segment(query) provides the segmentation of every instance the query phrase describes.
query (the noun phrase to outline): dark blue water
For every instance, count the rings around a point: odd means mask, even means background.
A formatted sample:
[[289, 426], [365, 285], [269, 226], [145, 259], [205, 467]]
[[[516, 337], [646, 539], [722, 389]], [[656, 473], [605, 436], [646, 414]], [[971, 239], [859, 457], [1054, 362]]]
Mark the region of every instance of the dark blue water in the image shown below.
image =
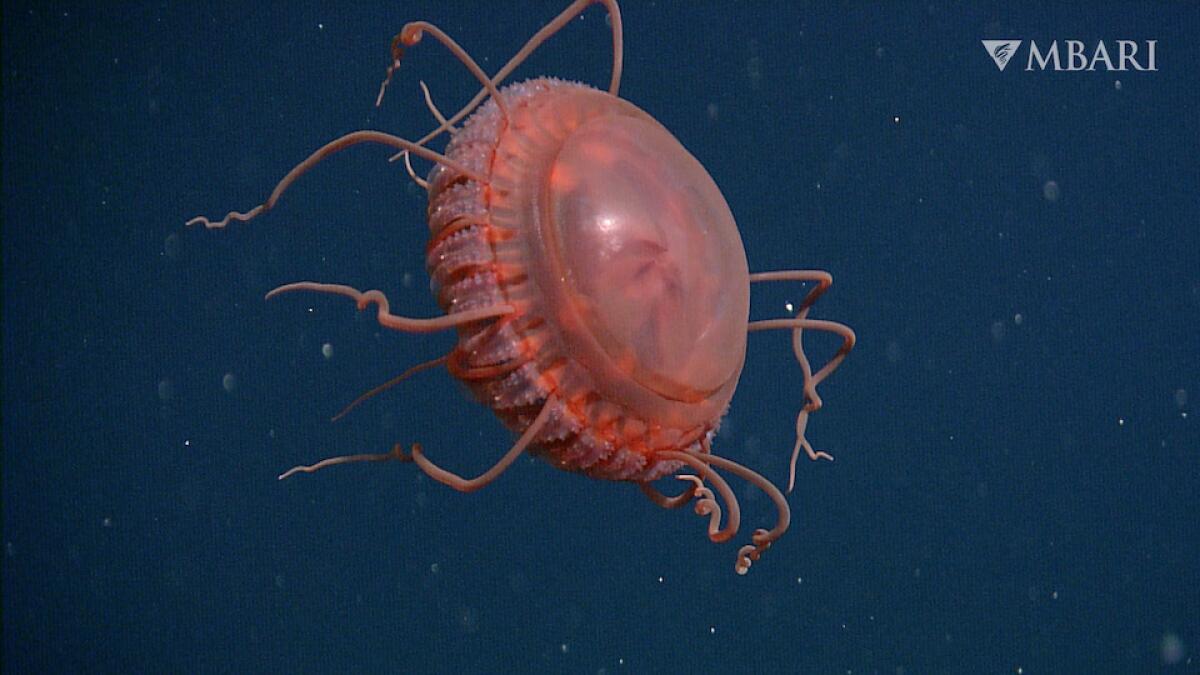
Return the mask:
[[[184, 228], [186, 218], [259, 204], [282, 174], [327, 139], [363, 127], [415, 137], [432, 127], [417, 82], [426, 80], [443, 109], [454, 110], [477, 89], [467, 72], [431, 40], [410, 53], [380, 110], [372, 107], [392, 36], [408, 19], [435, 20], [493, 71], [563, 4], [427, 2], [320, 5], [5, 3], [3, 27], [3, 664], [5, 672], [714, 672], [927, 673], [1196, 672], [1200, 647], [1200, 418], [1200, 118], [1196, 5], [962, 9], [957, 2], [779, 9], [765, 4], [627, 2], [624, 96], [657, 117], [709, 168], [738, 218], [752, 270], [827, 268], [837, 281], [813, 314], [854, 326], [860, 345], [822, 389], [826, 404], [808, 434], [836, 463], [800, 463], [792, 529], [744, 578], [732, 574], [735, 545], [710, 545], [697, 516], [654, 508], [632, 486], [593, 481], [523, 459], [486, 491], [459, 495], [404, 465], [359, 465], [276, 483], [278, 471], [329, 455], [386, 450], [394, 441], [421, 441], [438, 461], [462, 473], [481, 472], [513, 439], [445, 373], [423, 373], [334, 425], [327, 418], [365, 389], [448, 348], [452, 337], [392, 334], [341, 299], [297, 296], [264, 303], [263, 293], [281, 283], [308, 278], [386, 290], [402, 314], [435, 315], [424, 269], [424, 199], [383, 149], [363, 147], [336, 157], [303, 179], [268, 217], [218, 233]], [[785, 334], [753, 334], [744, 375], [716, 450], [783, 481], [801, 387]], [[1026, 45], [1001, 73], [979, 42], [991, 38], [1050, 41], [1156, 40], [1156, 72], [1025, 72]], [[608, 85], [610, 45], [602, 11], [593, 8], [519, 70]], [[780, 317], [801, 290], [786, 285], [754, 289], [753, 317]], [[772, 524], [771, 502], [736, 482], [747, 529]], [[812, 335], [813, 358], [828, 358], [837, 341]]]

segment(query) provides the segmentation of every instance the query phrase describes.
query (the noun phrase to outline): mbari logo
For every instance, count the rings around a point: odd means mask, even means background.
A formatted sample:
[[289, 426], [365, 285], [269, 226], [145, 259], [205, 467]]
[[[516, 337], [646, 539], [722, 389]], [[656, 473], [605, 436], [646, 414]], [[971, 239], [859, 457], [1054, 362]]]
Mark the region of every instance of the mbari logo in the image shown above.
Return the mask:
[[[1133, 40], [1115, 40], [1115, 49], [1110, 49], [1103, 40], [1097, 41], [1093, 47], [1077, 40], [1065, 40], [1061, 49], [1059, 41], [1055, 40], [1044, 50], [1036, 42], [1030, 39], [1024, 71], [1043, 70], [1064, 71], [1068, 72], [1101, 70], [1122, 72], [1127, 71], [1156, 71], [1156, 40], [1147, 40], [1141, 43]], [[999, 40], [981, 40], [982, 44], [1000, 71], [1004, 70], [1023, 44], [1023, 40], [1003, 39]]]
[[1000, 71], [1004, 70], [1013, 55], [1020, 46], [1022, 42], [1021, 40], [981, 40], [984, 46]]

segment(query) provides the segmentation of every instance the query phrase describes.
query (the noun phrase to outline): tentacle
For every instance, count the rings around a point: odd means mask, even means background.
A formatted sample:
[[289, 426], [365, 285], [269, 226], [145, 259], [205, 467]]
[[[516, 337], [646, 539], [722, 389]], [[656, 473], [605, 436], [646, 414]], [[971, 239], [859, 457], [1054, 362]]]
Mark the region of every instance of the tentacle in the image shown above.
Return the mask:
[[711, 490], [705, 487], [697, 487], [697, 495], [700, 499], [695, 510], [700, 515], [711, 515], [708, 531], [709, 539], [715, 543], [722, 543], [735, 536], [740, 526], [740, 508], [736, 497], [723, 477], [708, 465], [709, 460], [714, 456], [671, 450], [656, 453], [661, 458], [677, 460], [685, 463], [695, 470], [703, 480], [712, 483], [725, 502], [728, 510], [728, 515], [725, 528], [720, 528], [720, 510]]
[[711, 489], [704, 485], [703, 481], [699, 476], [685, 474], [676, 477], [693, 483], [696, 500], [694, 511], [698, 516], [710, 516], [708, 531], [711, 537], [712, 533], [718, 530], [722, 515], [722, 510]]
[[505, 119], [509, 117], [506, 103], [500, 96], [495, 84], [470, 55], [447, 34], [435, 25], [425, 21], [407, 23], [394, 38], [392, 44], [392, 64], [388, 69], [386, 77], [382, 83], [376, 103], [377, 108], [381, 103], [384, 93], [393, 73], [400, 65], [405, 48], [411, 48], [420, 42], [426, 32], [445, 46], [468, 70], [483, 86], [485, 91], [495, 100]]
[[447, 126], [447, 132], [451, 135], [457, 134], [457, 129], [452, 125], [448, 125], [446, 119], [434, 102], [429, 88], [423, 80], [418, 83], [422, 90], [425, 102], [433, 117], [441, 124]]
[[750, 274], [750, 283], [757, 283], [775, 281], [789, 281], [812, 282], [817, 284], [809, 292], [800, 305], [799, 310], [812, 306], [819, 297], [825, 293], [832, 284], [832, 274], [822, 270], [785, 270], [781, 271], [762, 272]]
[[[419, 84], [422, 91], [427, 106], [434, 118], [443, 125], [447, 125], [447, 130], [452, 135], [457, 134], [457, 129], [446, 123], [446, 119], [433, 101], [429, 88], [424, 81], [420, 81]], [[407, 151], [403, 151], [392, 157], [389, 161], [393, 161], [398, 157], [402, 157], [406, 171], [412, 181], [424, 190], [429, 191], [429, 186], [428, 181], [418, 176], [413, 168], [411, 160], [411, 154]]]
[[638, 482], [639, 489], [655, 504], [666, 509], [675, 509], [689, 502], [695, 496], [698, 487], [703, 487], [703, 483], [699, 478], [689, 475], [680, 475], [675, 478], [682, 480], [696, 479], [693, 483], [681, 493], [673, 497], [668, 497], [658, 490], [649, 482]]
[[[805, 435], [809, 415], [822, 407], [822, 400], [817, 390], [817, 385], [832, 373], [854, 346], [856, 337], [852, 329], [840, 323], [807, 318], [813, 304], [832, 285], [832, 276], [827, 272], [816, 270], [797, 270], [759, 273], [750, 275], [751, 282], [784, 281], [798, 281], [816, 283], [800, 304], [797, 316], [793, 318], [756, 321], [748, 323], [748, 332], [777, 329], [792, 329], [792, 343], [794, 355], [801, 368], [805, 401], [796, 418], [796, 438], [789, 465], [789, 477], [787, 491], [791, 492], [794, 486], [796, 466], [801, 448], [814, 461], [820, 459], [833, 460], [832, 456], [827, 453], [815, 450]], [[804, 329], [820, 330], [838, 335], [843, 339], [842, 345], [831, 359], [818, 371], [814, 374], [802, 344], [802, 333]]]
[[832, 321], [806, 318], [808, 311], [812, 308], [805, 308], [795, 318], [753, 321], [748, 324], [748, 332], [753, 332], [776, 329], [793, 329], [793, 350], [796, 354], [797, 360], [807, 366], [807, 362], [799, 336], [803, 329], [818, 330], [835, 334], [843, 339], [842, 345], [831, 359], [814, 375], [809, 367], [810, 378], [809, 387], [815, 391], [815, 386], [828, 377], [844, 359], [853, 348], [856, 342], [854, 330], [843, 324]]
[[330, 422], [336, 422], [345, 416], [363, 402], [402, 382], [413, 375], [423, 371], [447, 363], [448, 355], [412, 366], [399, 375], [375, 387], [361, 395], [345, 407], [341, 411], [331, 418]]
[[735, 569], [738, 574], [745, 574], [753, 562], [758, 560], [764, 551], [784, 534], [790, 525], [790, 509], [785, 497], [775, 485], [758, 473], [734, 461], [715, 455], [706, 455], [703, 459], [707, 462], [736, 474], [757, 487], [769, 496], [776, 506], [778, 515], [775, 526], [770, 530], [757, 529], [752, 537], [752, 545], [742, 546], [738, 553]]
[[552, 396], [547, 399], [538, 415], [508, 452], [492, 467], [482, 474], [472, 479], [465, 479], [436, 465], [425, 456], [420, 444], [412, 445], [411, 459], [428, 475], [435, 480], [462, 492], [472, 492], [481, 488], [492, 482], [516, 460], [532, 442], [548, 421], [556, 404], [556, 399]]
[[[776, 329], [793, 329], [793, 351], [802, 372], [805, 403], [796, 416], [796, 436], [789, 467], [789, 478], [787, 492], [791, 492], [794, 486], [796, 465], [800, 450], [804, 449], [811, 460], [823, 459], [832, 461], [833, 457], [827, 453], [815, 450], [805, 435], [809, 415], [822, 407], [823, 403], [816, 386], [827, 377], [843, 360], [855, 344], [856, 337], [852, 329], [842, 324], [830, 321], [808, 319], [801, 316], [795, 318], [750, 322], [749, 331]], [[806, 328], [835, 333], [843, 338], [843, 343], [835, 355], [817, 373], [813, 373], [801, 341], [802, 330]], [[800, 313], [807, 314], [810, 308], [806, 307]]]
[[498, 364], [483, 366], [467, 366], [463, 363], [464, 355], [464, 349], [457, 347], [447, 356], [447, 368], [457, 379], [465, 381], [484, 380], [492, 380], [508, 374], [520, 368], [534, 359], [537, 354], [524, 353]]
[[537, 32], [526, 43], [495, 76], [496, 81], [502, 81], [548, 39], [568, 24], [591, 4], [596, 3], [604, 5], [610, 19], [612, 35], [612, 71], [608, 93], [616, 97], [619, 93], [623, 64], [623, 27], [619, 8], [615, 0], [576, 0], [564, 10], [553, 20]]
[[403, 151], [399, 154], [403, 159], [406, 171], [411, 180], [421, 188], [427, 191], [429, 190], [429, 185], [427, 181], [416, 174], [412, 166], [410, 154], [408, 151]]
[[282, 294], [297, 291], [308, 291], [340, 295], [354, 299], [360, 311], [372, 303], [377, 305], [377, 320], [384, 327], [403, 332], [414, 333], [431, 333], [491, 318], [507, 315], [515, 311], [514, 307], [506, 304], [464, 311], [429, 319], [419, 319], [397, 316], [390, 313], [390, 304], [386, 296], [379, 290], [361, 291], [347, 285], [313, 282], [296, 282], [281, 286], [269, 292], [266, 296], [268, 300]]
[[[735, 564], [735, 571], [739, 574], [745, 574], [753, 563], [759, 559], [765, 550], [785, 533], [790, 524], [790, 509], [785, 497], [771, 482], [756, 472], [732, 460], [709, 453], [704, 454], [678, 451], [660, 451], [659, 456], [684, 462], [696, 469], [700, 476], [683, 475], [677, 477], [693, 482], [697, 499], [696, 514], [710, 515], [709, 534], [711, 540], [715, 542], [726, 541], [736, 534], [740, 519], [738, 503], [728, 485], [713, 467], [724, 469], [731, 472], [757, 487], [769, 496], [775, 504], [778, 514], [776, 524], [771, 530], [757, 529], [751, 538], [752, 543], [739, 548]], [[731, 511], [726, 529], [719, 532], [720, 510], [712, 491], [705, 487], [699, 476], [709, 480], [715, 485]]]
[[[497, 87], [544, 42], [564, 27], [591, 4], [596, 3], [603, 4], [607, 10], [611, 26], [613, 47], [612, 70], [609, 91], [614, 96], [618, 95], [623, 67], [623, 27], [620, 11], [615, 0], [576, 0], [554, 19], [534, 34], [526, 43], [491, 79], [492, 87]], [[443, 133], [474, 111], [490, 92], [486, 86], [462, 108], [438, 127], [421, 138], [417, 143], [423, 145]], [[389, 68], [388, 77], [400, 63], [394, 60], [393, 66]], [[382, 99], [382, 86], [380, 96]]]
[[328, 458], [311, 465], [302, 465], [294, 467], [279, 475], [277, 480], [283, 480], [297, 473], [313, 473], [329, 466], [352, 463], [365, 462], [399, 461], [404, 462], [410, 461], [409, 457], [403, 453], [401, 446], [398, 444], [393, 447], [392, 452], [375, 454], [358, 454]]
[[455, 218], [432, 237], [426, 245], [426, 255], [447, 239], [458, 232], [477, 226], [483, 227], [489, 242], [493, 243], [510, 240], [516, 236], [516, 232], [512, 228], [496, 225], [489, 220], [466, 216], [460, 216]]
[[353, 146], [363, 143], [375, 143], [405, 150], [431, 161], [445, 166], [483, 184], [487, 183], [484, 177], [453, 160], [411, 141], [386, 133], [368, 130], [363, 130], [347, 134], [324, 145], [295, 167], [278, 183], [266, 201], [246, 212], [231, 211], [222, 219], [214, 221], [202, 216], [195, 217], [187, 221], [188, 226], [201, 224], [210, 229], [222, 228], [232, 221], [247, 221], [273, 208], [281, 196], [297, 179], [329, 156]]
[[439, 467], [426, 457], [419, 443], [414, 443], [410, 454], [404, 452], [402, 444], [396, 443], [390, 452], [377, 454], [360, 454], [328, 458], [311, 465], [296, 466], [281, 474], [278, 479], [283, 480], [297, 473], [313, 473], [327, 467], [336, 465], [361, 462], [378, 462], [387, 461], [414, 462], [423, 471], [432, 478], [459, 491], [470, 492], [480, 489], [493, 481], [516, 460], [537, 435], [548, 421], [553, 407], [554, 400], [552, 396], [547, 400], [539, 414], [509, 451], [491, 468], [476, 478], [466, 479]]

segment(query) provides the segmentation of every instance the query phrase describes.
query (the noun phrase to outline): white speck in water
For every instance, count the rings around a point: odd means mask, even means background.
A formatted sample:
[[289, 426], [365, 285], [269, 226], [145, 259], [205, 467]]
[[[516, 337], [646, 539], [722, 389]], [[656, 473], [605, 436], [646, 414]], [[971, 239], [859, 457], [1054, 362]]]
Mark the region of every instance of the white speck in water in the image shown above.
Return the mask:
[[1061, 192], [1060, 188], [1057, 182], [1053, 180], [1047, 180], [1043, 186], [1043, 195], [1046, 201], [1051, 202], [1057, 202], [1060, 196]]
[[1181, 662], [1186, 653], [1186, 648], [1181, 638], [1176, 633], [1167, 633], [1163, 635], [1160, 644], [1160, 653], [1162, 661], [1165, 665], [1175, 665]]

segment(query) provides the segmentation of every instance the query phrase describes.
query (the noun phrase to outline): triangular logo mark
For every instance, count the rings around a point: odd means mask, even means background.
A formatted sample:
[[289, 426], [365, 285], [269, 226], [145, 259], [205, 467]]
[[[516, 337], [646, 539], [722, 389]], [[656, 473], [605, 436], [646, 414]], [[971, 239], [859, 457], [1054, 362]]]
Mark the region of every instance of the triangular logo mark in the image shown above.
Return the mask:
[[982, 40], [981, 42], [1000, 71], [1003, 71], [1008, 64], [1012, 56], [1016, 53], [1022, 42], [1021, 40]]

